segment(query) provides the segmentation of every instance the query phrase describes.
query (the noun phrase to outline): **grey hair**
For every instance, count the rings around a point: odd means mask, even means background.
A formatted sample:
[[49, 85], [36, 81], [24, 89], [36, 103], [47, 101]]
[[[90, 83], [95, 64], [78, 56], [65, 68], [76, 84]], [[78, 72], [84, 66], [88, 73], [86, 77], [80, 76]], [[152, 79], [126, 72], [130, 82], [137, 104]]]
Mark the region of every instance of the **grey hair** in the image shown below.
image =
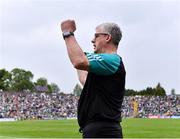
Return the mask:
[[116, 44], [114, 45], [118, 46], [120, 41], [122, 37], [122, 33], [120, 28], [117, 24], [113, 23], [103, 23], [99, 25], [95, 28], [99, 28], [104, 32], [102, 33], [107, 33], [111, 35], [112, 36], [112, 40], [113, 44]]

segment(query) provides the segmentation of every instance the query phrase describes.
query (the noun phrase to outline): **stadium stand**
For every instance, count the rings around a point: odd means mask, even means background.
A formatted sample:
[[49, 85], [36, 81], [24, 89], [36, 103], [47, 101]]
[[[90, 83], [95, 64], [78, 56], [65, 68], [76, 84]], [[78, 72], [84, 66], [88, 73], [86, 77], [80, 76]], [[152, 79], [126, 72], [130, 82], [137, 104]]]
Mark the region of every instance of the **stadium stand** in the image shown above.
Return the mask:
[[149, 118], [155, 116], [160, 117], [158, 118], [163, 118], [175, 116], [180, 116], [180, 96], [178, 95], [170, 95], [166, 96], [143, 96], [125, 97], [124, 100], [122, 108], [122, 111], [123, 117], [134, 117], [145, 118]]
[[[72, 118], [76, 118], [77, 114], [78, 97], [71, 94], [57, 94], [35, 93], [28, 93], [20, 92], [22, 93], [17, 92], [13, 93], [7, 92], [0, 92], [0, 118], [13, 118], [18, 120], [33, 119], [53, 119]], [[169, 95], [164, 97], [156, 96], [131, 96], [129, 97], [125, 96], [124, 101], [122, 107], [122, 117], [125, 118], [133, 117], [144, 118], [153, 118], [151, 117], [163, 118], [180, 117], [180, 95]]]

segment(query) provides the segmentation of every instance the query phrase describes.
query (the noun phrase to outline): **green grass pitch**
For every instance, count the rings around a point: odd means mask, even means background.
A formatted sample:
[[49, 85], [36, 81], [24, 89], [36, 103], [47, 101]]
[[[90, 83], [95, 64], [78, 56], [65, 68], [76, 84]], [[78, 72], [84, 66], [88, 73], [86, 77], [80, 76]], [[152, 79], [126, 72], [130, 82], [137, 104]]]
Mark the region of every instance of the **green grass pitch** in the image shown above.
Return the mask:
[[[78, 132], [79, 126], [78, 128], [77, 120], [26, 120], [26, 121], [4, 122], [0, 122], [0, 139], [17, 138], [68, 138], [81, 138], [81, 134]], [[124, 138], [180, 138], [180, 119], [123, 119], [122, 123]]]

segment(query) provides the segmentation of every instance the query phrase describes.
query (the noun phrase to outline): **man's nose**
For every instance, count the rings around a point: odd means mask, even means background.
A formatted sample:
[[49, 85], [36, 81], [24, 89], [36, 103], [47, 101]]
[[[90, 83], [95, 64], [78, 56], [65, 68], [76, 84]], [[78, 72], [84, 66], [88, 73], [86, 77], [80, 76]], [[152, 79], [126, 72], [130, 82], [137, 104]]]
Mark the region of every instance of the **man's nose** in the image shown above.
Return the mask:
[[95, 43], [95, 39], [94, 39], [90, 42]]

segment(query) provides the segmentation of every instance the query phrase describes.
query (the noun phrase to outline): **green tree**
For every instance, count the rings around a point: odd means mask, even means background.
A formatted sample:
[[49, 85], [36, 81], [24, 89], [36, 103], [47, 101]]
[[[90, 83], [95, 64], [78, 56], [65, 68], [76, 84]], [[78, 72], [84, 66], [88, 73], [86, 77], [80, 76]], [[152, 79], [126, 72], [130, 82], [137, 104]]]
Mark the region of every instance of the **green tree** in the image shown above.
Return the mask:
[[155, 89], [155, 95], [160, 96], [165, 96], [166, 94], [166, 92], [164, 88], [162, 87], [161, 86], [159, 82]]
[[48, 84], [47, 87], [48, 91], [47, 89], [47, 93], [52, 93], [52, 89], [51, 85]]
[[132, 96], [137, 95], [137, 92], [132, 89], [126, 89], [125, 92], [125, 96]]
[[132, 96], [136, 95], [147, 96], [165, 96], [166, 94], [166, 92], [164, 88], [162, 87], [161, 86], [159, 82], [158, 84], [155, 88], [149, 87], [148, 87], [145, 89], [139, 91], [135, 91], [132, 89], [126, 89], [125, 92], [125, 96]]
[[34, 82], [35, 87], [35, 91], [40, 92], [51, 92], [51, 88], [52, 87], [48, 86], [48, 82], [46, 78], [42, 77], [38, 78], [36, 82]]
[[175, 90], [176, 89], [172, 89], [171, 91], [171, 95], [176, 95]]
[[43, 86], [47, 86], [48, 84], [48, 82], [46, 78], [42, 77], [40, 79], [39, 77], [35, 83], [35, 85]]
[[0, 69], [0, 90], [7, 91], [10, 89], [11, 76], [11, 72], [10, 74], [7, 70], [4, 69]]
[[58, 85], [54, 83], [52, 83], [50, 84], [52, 92], [53, 93], [58, 93], [60, 90]]
[[51, 85], [49, 85], [47, 79], [43, 77], [40, 78], [39, 77], [35, 83], [34, 82], [35, 86], [35, 90], [38, 92], [42, 92], [51, 93], [53, 92], [53, 89]]
[[78, 84], [77, 83], [73, 90], [73, 94], [76, 96], [80, 96], [80, 95], [82, 91], [82, 87]]
[[155, 91], [156, 92], [154, 88], [150, 87], [147, 87], [145, 91], [144, 89], [144, 94], [143, 95], [151, 96], [155, 95]]
[[33, 74], [29, 71], [24, 70], [22, 69], [16, 68], [12, 70], [11, 73], [12, 77], [11, 84], [11, 90], [15, 91], [19, 91], [30, 90], [32, 91], [34, 86], [32, 81], [33, 77]]

